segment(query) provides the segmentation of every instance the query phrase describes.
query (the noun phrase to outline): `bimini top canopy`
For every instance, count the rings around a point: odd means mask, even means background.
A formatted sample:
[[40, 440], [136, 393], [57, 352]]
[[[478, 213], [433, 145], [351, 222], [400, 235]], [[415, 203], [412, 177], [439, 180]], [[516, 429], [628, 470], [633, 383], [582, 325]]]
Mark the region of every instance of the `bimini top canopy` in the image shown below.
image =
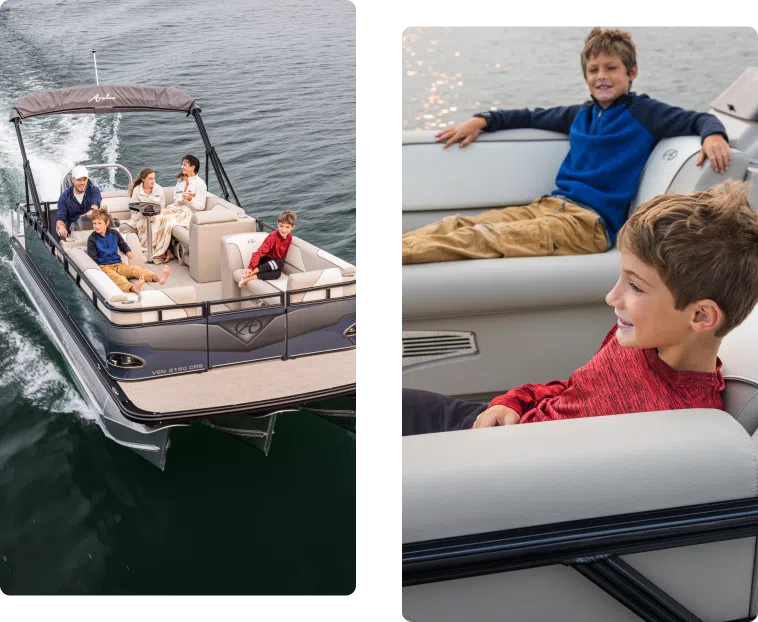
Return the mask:
[[43, 90], [30, 93], [20, 98], [13, 107], [9, 121], [47, 114], [80, 114], [146, 111], [174, 111], [190, 113], [194, 110], [200, 110], [194, 99], [182, 91], [172, 87], [128, 86], [111, 86], [101, 85], [74, 87], [65, 89]]

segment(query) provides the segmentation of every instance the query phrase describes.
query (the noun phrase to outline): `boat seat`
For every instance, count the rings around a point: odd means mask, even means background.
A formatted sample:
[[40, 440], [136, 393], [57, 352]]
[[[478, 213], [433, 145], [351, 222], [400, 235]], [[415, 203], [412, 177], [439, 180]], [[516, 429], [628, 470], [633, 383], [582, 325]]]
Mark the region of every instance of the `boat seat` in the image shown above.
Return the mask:
[[[145, 309], [143, 313], [121, 313], [105, 308], [98, 301], [98, 308], [113, 324], [126, 325], [158, 321], [158, 312], [151, 309], [195, 302], [196, 298], [195, 288], [189, 286], [160, 289], [143, 289], [140, 297], [133, 293], [121, 291], [89, 256], [82, 247], [72, 247], [67, 250], [68, 259], [81, 270], [89, 281], [111, 306], [126, 310]], [[169, 309], [162, 312], [163, 320], [181, 319], [200, 315], [200, 308], [185, 308], [183, 309]], [[80, 285], [87, 296], [92, 297], [92, 291], [83, 280]], [[74, 268], [68, 267], [71, 274], [76, 275]]]
[[175, 240], [175, 254], [181, 263], [189, 265], [190, 275], [196, 282], [201, 283], [221, 280], [219, 241], [223, 236], [242, 233], [255, 232], [257, 222], [240, 208], [234, 210], [225, 205], [219, 203], [203, 211], [196, 211], [192, 216], [189, 227], [175, 226], [172, 230], [172, 236]]
[[719, 356], [723, 363], [721, 370], [725, 380], [725, 389], [722, 394], [726, 410], [754, 437], [758, 429], [758, 360], [755, 355], [758, 345], [758, 305], [750, 314], [745, 321], [725, 336], [719, 350]]
[[[255, 232], [221, 237], [221, 273], [222, 295], [224, 299], [248, 295], [273, 294], [298, 288], [355, 280], [355, 267], [299, 238], [294, 236], [285, 258], [281, 278], [270, 281], [253, 280], [244, 285], [244, 293], [237, 285], [243, 270], [249, 263], [251, 257], [269, 234], [262, 232]], [[262, 300], [258, 304], [279, 304], [280, 296]], [[342, 296], [354, 295], [355, 288], [343, 288]], [[321, 294], [321, 298], [327, 297], [324, 291], [306, 293], [303, 297], [313, 294]], [[316, 296], [309, 296], [307, 300], [320, 299]], [[230, 303], [235, 308], [239, 308], [239, 303]], [[242, 306], [250, 306], [249, 301]], [[336, 288], [331, 295], [335, 297]]]
[[[579, 304], [604, 304], [605, 296], [618, 278], [619, 252], [615, 247], [606, 252], [592, 255], [557, 257], [525, 257], [476, 260], [474, 271], [470, 260], [403, 266], [403, 315], [405, 319], [548, 308]], [[501, 195], [500, 206], [511, 204], [507, 198], [515, 192], [508, 185], [517, 181], [507, 176], [489, 178], [485, 188], [470, 185], [471, 165], [479, 164], [475, 151], [454, 157], [435, 143], [431, 132], [406, 144], [410, 154], [422, 149], [427, 153], [403, 159], [404, 177], [416, 177], [414, 190], [404, 197], [404, 218], [412, 214], [418, 227], [426, 222], [416, 219], [425, 213], [438, 217], [462, 211], [468, 206], [480, 210], [493, 206], [493, 195]], [[696, 167], [700, 146], [699, 136], [685, 136], [660, 141], [649, 157], [629, 211], [629, 215], [641, 204], [666, 191], [685, 193], [705, 190], [729, 178], [744, 180], [748, 175], [749, 158], [743, 153], [733, 149], [731, 167], [723, 174], [718, 174], [709, 166]], [[449, 285], [452, 281], [464, 288], [455, 296], [449, 296]], [[518, 131], [497, 132], [505, 137]], [[485, 144], [497, 142], [494, 134]], [[552, 189], [544, 186], [542, 193], [549, 193]], [[519, 296], [510, 296], [512, 291], [519, 291]]]
[[134, 200], [123, 190], [102, 192], [101, 208], [106, 209], [111, 216], [118, 219], [122, 224], [131, 219], [132, 213], [128, 206]]
[[[119, 255], [124, 263], [141, 266], [145, 264], [145, 259], [140, 251], [139, 239], [136, 233], [128, 232], [121, 232], [123, 238], [134, 254], [130, 261], [119, 249]], [[70, 234], [68, 239], [60, 241], [62, 247], [67, 253], [69, 249], [79, 247], [86, 251], [89, 237], [93, 231], [75, 231]]]
[[[191, 278], [200, 284], [220, 280], [220, 263], [218, 255], [218, 241], [222, 236], [231, 234], [256, 231], [256, 220], [250, 217], [239, 207], [214, 195], [209, 194], [203, 210], [194, 210], [189, 226], [176, 226], [172, 228], [173, 251], [181, 265], [189, 266]], [[120, 196], [103, 200], [103, 204], [113, 205], [117, 208], [123, 207], [126, 211], [120, 227], [122, 233], [135, 231], [126, 221], [132, 217], [127, 205], [133, 200], [126, 196]], [[173, 187], [164, 189], [164, 194], [168, 205], [173, 202]], [[202, 257], [201, 261], [194, 261], [194, 257]]]

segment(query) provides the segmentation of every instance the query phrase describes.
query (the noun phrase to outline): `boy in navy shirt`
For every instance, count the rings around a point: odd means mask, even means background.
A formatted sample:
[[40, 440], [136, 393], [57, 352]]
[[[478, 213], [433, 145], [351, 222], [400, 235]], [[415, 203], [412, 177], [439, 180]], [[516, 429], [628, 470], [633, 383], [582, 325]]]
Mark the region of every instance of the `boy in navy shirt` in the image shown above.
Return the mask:
[[[141, 292], [145, 282], [159, 282], [162, 286], [166, 281], [170, 273], [169, 267], [165, 266], [159, 276], [147, 269], [122, 263], [118, 252], [119, 248], [129, 260], [133, 257], [131, 250], [117, 229], [109, 228], [110, 216], [107, 211], [93, 208], [91, 217], [94, 231], [88, 238], [87, 253], [122, 291], [127, 292], [131, 291], [139, 295]], [[128, 279], [137, 278], [138, 282], [134, 286]]]
[[[580, 105], [547, 109], [500, 110], [475, 114], [470, 121], [438, 133], [436, 139], [447, 147], [457, 142], [464, 148], [482, 133], [506, 129], [533, 128], [569, 134], [570, 149], [555, 178], [556, 190], [526, 205], [489, 210], [472, 217], [456, 215], [403, 234], [403, 264], [503, 257], [589, 254], [604, 252], [614, 244], [616, 235], [624, 222], [644, 167], [655, 144], [663, 138], [698, 134], [702, 139], [702, 147], [696, 165], [701, 166], [707, 157], [715, 171], [724, 173], [732, 160], [725, 128], [715, 116], [677, 108], [630, 91], [632, 82], [637, 75], [636, 50], [628, 32], [595, 28], [587, 36], [581, 58], [584, 76], [592, 99]], [[479, 178], [472, 183], [487, 184], [487, 178]]]

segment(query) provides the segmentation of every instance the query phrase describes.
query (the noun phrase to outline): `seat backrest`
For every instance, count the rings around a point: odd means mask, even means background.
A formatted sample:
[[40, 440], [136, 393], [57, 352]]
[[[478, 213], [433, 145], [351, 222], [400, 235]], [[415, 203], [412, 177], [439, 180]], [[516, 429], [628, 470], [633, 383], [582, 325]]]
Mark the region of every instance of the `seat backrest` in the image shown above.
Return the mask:
[[755, 354], [758, 350], [758, 307], [756, 307], [744, 322], [724, 337], [719, 353], [723, 363], [722, 370], [726, 386], [723, 396], [726, 410], [752, 435], [758, 431], [758, 358]]
[[174, 184], [168, 187], [162, 186], [164, 194], [165, 202], [167, 206], [174, 203]]
[[750, 159], [740, 151], [732, 149], [732, 161], [726, 172], [722, 174], [716, 173], [707, 162], [699, 168], [696, 164], [701, 145], [701, 139], [697, 136], [684, 136], [661, 140], [650, 154], [640, 179], [637, 192], [630, 205], [629, 215], [641, 204], [656, 196], [669, 192], [683, 194], [706, 190], [728, 179], [744, 180]]
[[[260, 246], [268, 234], [264, 232], [230, 234], [221, 238], [221, 267], [222, 297], [227, 298], [238, 297], [240, 293], [233, 276], [234, 271], [248, 267], [252, 255]], [[285, 258], [285, 264], [282, 272], [291, 278], [295, 275], [303, 272], [324, 271], [337, 268], [341, 275], [355, 275], [355, 266], [344, 261], [293, 235], [292, 242]], [[353, 276], [343, 280], [355, 280]]]

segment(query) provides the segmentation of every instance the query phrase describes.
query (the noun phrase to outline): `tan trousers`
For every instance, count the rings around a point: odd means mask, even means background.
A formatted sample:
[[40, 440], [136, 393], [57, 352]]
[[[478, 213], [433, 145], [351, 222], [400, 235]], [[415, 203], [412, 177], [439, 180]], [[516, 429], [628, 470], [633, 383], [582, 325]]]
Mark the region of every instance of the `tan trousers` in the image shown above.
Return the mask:
[[503, 208], [489, 210], [472, 217], [455, 215], [403, 234], [403, 264], [410, 264], [504, 257], [521, 257], [590, 254], [604, 252], [609, 248], [604, 225], [599, 216], [593, 212], [570, 203], [558, 197], [547, 196], [537, 199], [528, 205]]
[[152, 272], [144, 268], [137, 266], [132, 266], [122, 263], [117, 264], [101, 265], [100, 267], [106, 274], [122, 291], [126, 292], [130, 291], [132, 285], [128, 279], [144, 277], [146, 282], [158, 281], [158, 277]]

